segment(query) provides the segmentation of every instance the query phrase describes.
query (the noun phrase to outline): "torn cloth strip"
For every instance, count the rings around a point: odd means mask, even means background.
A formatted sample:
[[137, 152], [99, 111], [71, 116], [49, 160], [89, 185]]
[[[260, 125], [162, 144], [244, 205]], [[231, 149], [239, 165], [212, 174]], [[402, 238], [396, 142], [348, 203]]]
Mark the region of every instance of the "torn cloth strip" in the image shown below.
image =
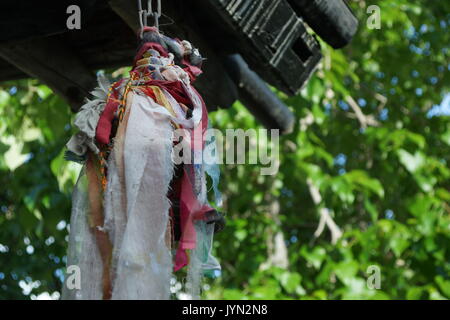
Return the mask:
[[180, 240], [180, 244], [177, 251], [175, 260], [174, 271], [177, 271], [184, 267], [188, 264], [188, 256], [186, 251], [189, 249], [195, 249], [197, 236], [194, 224], [195, 220], [204, 220], [204, 214], [214, 209], [208, 205], [201, 205], [197, 198], [193, 193], [193, 187], [189, 178], [189, 173], [185, 171], [182, 179], [180, 203], [180, 222], [182, 230], [182, 235]]

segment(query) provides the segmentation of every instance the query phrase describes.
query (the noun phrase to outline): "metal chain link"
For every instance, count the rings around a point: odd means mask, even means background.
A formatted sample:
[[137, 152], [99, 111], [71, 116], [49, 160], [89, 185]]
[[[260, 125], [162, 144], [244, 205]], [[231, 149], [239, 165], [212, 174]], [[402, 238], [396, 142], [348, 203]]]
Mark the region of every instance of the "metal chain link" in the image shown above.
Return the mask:
[[147, 8], [148, 9], [144, 10], [142, 4], [142, 0], [137, 0], [138, 4], [138, 9], [140, 26], [141, 28], [141, 39], [143, 35], [143, 31], [144, 27], [148, 26], [148, 17], [153, 17], [154, 21], [154, 25], [158, 30], [159, 28], [159, 18], [161, 17], [162, 13], [162, 9], [161, 0], [156, 0], [157, 4], [156, 9], [156, 11], [153, 11], [153, 0], [148, 0], [147, 4]]

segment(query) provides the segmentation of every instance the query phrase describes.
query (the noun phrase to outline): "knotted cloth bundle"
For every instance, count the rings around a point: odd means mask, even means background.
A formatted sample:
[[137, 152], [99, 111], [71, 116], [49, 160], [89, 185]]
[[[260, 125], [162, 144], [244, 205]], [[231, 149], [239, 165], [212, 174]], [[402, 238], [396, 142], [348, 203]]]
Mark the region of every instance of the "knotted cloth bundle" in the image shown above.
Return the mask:
[[[201, 72], [202, 58], [189, 42], [170, 39], [154, 28], [146, 28], [129, 78], [119, 80], [110, 86], [105, 79], [99, 79], [99, 87], [92, 92], [94, 99], [87, 102], [76, 116], [75, 125], [79, 130], [67, 144], [67, 158], [84, 164], [74, 191], [67, 266], [76, 266], [80, 269], [81, 285], [75, 288], [66, 282], [63, 291], [63, 299], [170, 299], [171, 271], [177, 271], [188, 265], [187, 280], [192, 298], [199, 298], [199, 285], [202, 274], [213, 276], [220, 273], [220, 266], [211, 253], [213, 233], [221, 228], [222, 218], [208, 203], [205, 172], [211, 176], [217, 205], [220, 201], [220, 194], [217, 189], [219, 173], [216, 165], [203, 162], [206, 145], [212, 143], [205, 138], [208, 122], [207, 110], [201, 97], [191, 84]], [[187, 142], [192, 161], [175, 164], [173, 160], [174, 145]], [[182, 143], [174, 132], [182, 129]]]

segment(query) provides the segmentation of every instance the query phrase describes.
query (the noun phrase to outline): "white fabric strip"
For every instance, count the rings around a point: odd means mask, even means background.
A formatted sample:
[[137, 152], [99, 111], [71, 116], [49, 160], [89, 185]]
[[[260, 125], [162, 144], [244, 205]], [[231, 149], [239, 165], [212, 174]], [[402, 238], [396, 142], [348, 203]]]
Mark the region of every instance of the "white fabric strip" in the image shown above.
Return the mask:
[[[125, 183], [126, 191], [126, 225], [124, 229], [118, 227], [114, 232], [114, 240], [122, 238], [121, 245], [115, 241], [116, 249], [113, 254], [117, 264], [115, 268], [112, 299], [170, 299], [170, 279], [172, 268], [172, 264], [170, 252], [165, 243], [165, 234], [167, 227], [170, 204], [166, 196], [173, 173], [173, 165], [171, 160], [172, 140], [173, 129], [165, 114], [160, 112], [158, 105], [139, 95], [134, 95], [127, 128], [124, 147]], [[121, 216], [121, 207], [111, 209], [113, 217]], [[115, 186], [108, 185], [108, 189]], [[112, 196], [116, 196], [113, 189]]]

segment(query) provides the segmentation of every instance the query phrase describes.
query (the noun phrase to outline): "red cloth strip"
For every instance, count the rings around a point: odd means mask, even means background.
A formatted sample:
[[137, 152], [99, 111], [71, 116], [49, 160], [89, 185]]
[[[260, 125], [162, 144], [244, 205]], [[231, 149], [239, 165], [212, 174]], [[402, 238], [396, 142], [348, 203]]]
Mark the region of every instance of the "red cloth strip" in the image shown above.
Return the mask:
[[97, 142], [107, 145], [110, 141], [110, 136], [112, 128], [112, 123], [116, 112], [120, 104], [119, 90], [117, 88], [122, 84], [124, 80], [122, 80], [117, 82], [113, 85], [111, 89], [112, 91], [107, 100], [106, 105], [99, 119], [96, 130], [96, 138]]

